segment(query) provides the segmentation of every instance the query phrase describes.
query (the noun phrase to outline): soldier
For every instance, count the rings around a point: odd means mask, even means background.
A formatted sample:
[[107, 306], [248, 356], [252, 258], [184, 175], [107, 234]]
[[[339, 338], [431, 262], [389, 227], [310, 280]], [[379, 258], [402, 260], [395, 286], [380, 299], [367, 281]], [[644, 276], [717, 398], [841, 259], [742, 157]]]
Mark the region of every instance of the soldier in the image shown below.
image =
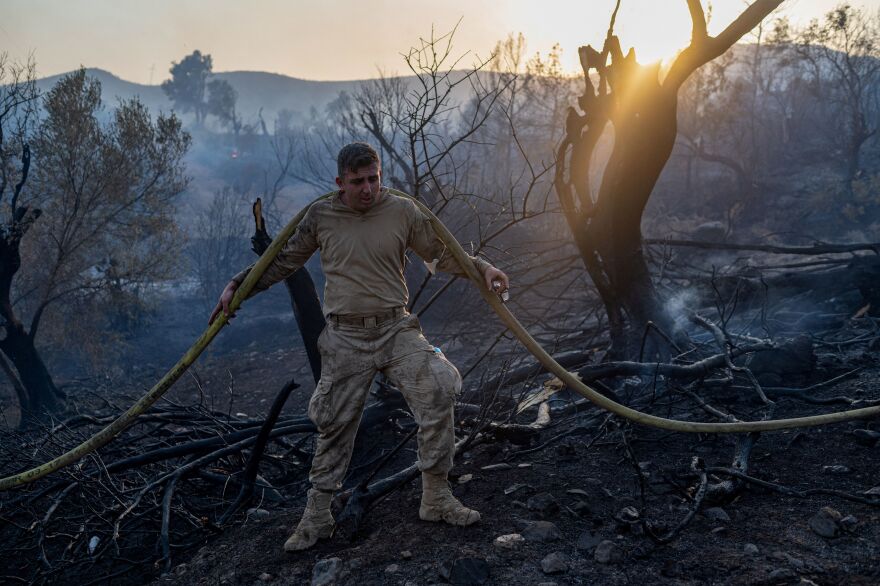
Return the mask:
[[[358, 142], [343, 147], [337, 156], [337, 193], [311, 206], [296, 231], [253, 288], [251, 296], [290, 276], [319, 248], [325, 279], [324, 311], [328, 324], [317, 341], [322, 360], [322, 374], [309, 403], [308, 413], [319, 432], [309, 478], [312, 485], [302, 519], [283, 547], [288, 551], [304, 550], [332, 534], [335, 522], [329, 509], [333, 492], [341, 488], [365, 402], [375, 374], [380, 371], [402, 392], [418, 425], [418, 464], [422, 474], [421, 519], [465, 526], [478, 522], [481, 514], [465, 506], [452, 495], [447, 480], [454, 453], [453, 402], [462, 385], [459, 371], [424, 337], [417, 318], [406, 311], [408, 293], [404, 276], [405, 250], [412, 249], [431, 266], [461, 276], [467, 276], [436, 235], [427, 217], [407, 198], [394, 195], [381, 187], [381, 164], [377, 152], [369, 144]], [[508, 276], [481, 258], [470, 257], [489, 288], [500, 294], [509, 287]], [[251, 267], [234, 276], [222, 293], [209, 322], [223, 311], [226, 316], [233, 296]]]

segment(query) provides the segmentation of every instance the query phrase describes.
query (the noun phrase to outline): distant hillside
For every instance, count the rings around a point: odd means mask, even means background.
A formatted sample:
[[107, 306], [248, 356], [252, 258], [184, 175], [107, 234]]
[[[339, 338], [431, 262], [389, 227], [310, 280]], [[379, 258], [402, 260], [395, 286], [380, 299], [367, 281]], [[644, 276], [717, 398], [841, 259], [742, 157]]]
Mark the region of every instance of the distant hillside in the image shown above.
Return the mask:
[[[214, 78], [227, 80], [239, 94], [238, 110], [246, 121], [251, 121], [262, 106], [265, 121], [270, 124], [279, 110], [286, 109], [306, 117], [312, 107], [321, 109], [343, 90], [352, 91], [361, 81], [310, 81], [267, 72], [234, 71], [215, 73]], [[87, 74], [101, 81], [105, 105], [111, 106], [121, 99], [127, 99], [136, 96], [154, 112], [171, 110], [172, 106], [159, 85], [146, 85], [126, 81], [105, 70], [88, 67]], [[65, 73], [37, 80], [40, 91], [48, 91]]]
[[[86, 68], [87, 74], [99, 80], [102, 85], [102, 94], [105, 105], [112, 106], [120, 99], [129, 99], [135, 96], [139, 97], [143, 103], [153, 111], [169, 111], [171, 105], [159, 86], [153, 86], [135, 83], [123, 80], [109, 72], [98, 68]], [[43, 78], [37, 80], [37, 85], [41, 92], [46, 92], [68, 73], [64, 73]]]
[[[245, 123], [254, 123], [262, 107], [264, 120], [271, 126], [278, 112], [285, 109], [301, 117], [301, 121], [308, 120], [311, 109], [321, 110], [338, 96], [341, 91], [353, 92], [365, 80], [335, 81], [311, 81], [273, 73], [250, 71], [216, 72], [213, 78], [227, 80], [238, 93], [238, 111]], [[103, 100], [106, 106], [112, 106], [119, 100], [137, 96], [153, 112], [170, 111], [172, 106], [159, 85], [147, 85], [126, 81], [105, 70], [97, 68], [86, 68], [87, 74], [99, 80], [102, 85]], [[468, 83], [461, 83], [452, 93], [453, 101], [467, 100], [471, 95], [471, 89]], [[48, 91], [65, 73], [38, 79], [37, 84], [41, 91]], [[408, 85], [415, 80], [415, 76], [404, 76], [404, 84]], [[459, 79], [463, 72], [453, 72], [453, 79]], [[482, 73], [490, 76], [495, 73]]]
[[362, 81], [358, 80], [348, 81], [310, 81], [273, 73], [246, 71], [216, 73], [214, 78], [227, 80], [238, 91], [239, 101], [238, 107], [245, 117], [255, 116], [261, 107], [264, 109], [264, 118], [268, 124], [274, 119], [277, 112], [284, 109], [307, 116], [312, 107], [320, 110], [339, 95], [341, 91], [354, 91]]

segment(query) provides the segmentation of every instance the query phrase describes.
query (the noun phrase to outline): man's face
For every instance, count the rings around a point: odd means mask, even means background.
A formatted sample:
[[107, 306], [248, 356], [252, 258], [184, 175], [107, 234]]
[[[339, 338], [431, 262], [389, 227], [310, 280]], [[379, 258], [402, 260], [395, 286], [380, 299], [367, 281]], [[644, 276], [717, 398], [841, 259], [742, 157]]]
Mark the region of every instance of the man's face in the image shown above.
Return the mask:
[[368, 166], [362, 167], [354, 171], [346, 171], [341, 178], [337, 176], [336, 183], [340, 189], [343, 202], [351, 208], [359, 212], [365, 212], [377, 203], [380, 195], [381, 181], [381, 170], [378, 163], [374, 163]]

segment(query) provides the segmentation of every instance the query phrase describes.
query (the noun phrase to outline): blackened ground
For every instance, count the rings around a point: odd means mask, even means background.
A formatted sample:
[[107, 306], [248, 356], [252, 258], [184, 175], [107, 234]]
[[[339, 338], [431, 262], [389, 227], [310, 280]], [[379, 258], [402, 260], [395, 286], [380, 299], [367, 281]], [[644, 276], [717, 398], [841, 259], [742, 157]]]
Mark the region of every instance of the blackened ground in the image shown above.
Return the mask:
[[[454, 494], [483, 513], [482, 523], [465, 529], [418, 520], [419, 483], [413, 483], [384, 500], [367, 517], [365, 534], [350, 542], [334, 537], [301, 554], [283, 553], [282, 544], [297, 522], [303, 505], [304, 493], [283, 508], [261, 505], [271, 513], [267, 519], [248, 519], [194, 550], [180, 554], [170, 575], [158, 579], [157, 584], [309, 584], [316, 562], [335, 557], [342, 561], [338, 584], [427, 584], [444, 582], [442, 566], [463, 556], [486, 561], [489, 571], [488, 584], [773, 584], [777, 583], [880, 584], [880, 509], [830, 496], [799, 499], [752, 487], [722, 508], [730, 520], [713, 520], [701, 514], [669, 545], [657, 545], [637, 529], [614, 519], [627, 506], [635, 507], [652, 521], [673, 525], [687, 512], [687, 489], [695, 484], [687, 475], [692, 456], [702, 457], [708, 466], [728, 466], [732, 456], [733, 438], [666, 433], [644, 428], [629, 428], [630, 444], [648, 479], [647, 509], [643, 511], [637, 476], [625, 453], [618, 429], [596, 439], [596, 429], [555, 442], [544, 449], [521, 456], [513, 455], [520, 447], [504, 444], [483, 445], [457, 459]], [[763, 434], [753, 453], [751, 474], [797, 489], [828, 487], [859, 494], [880, 484], [879, 447], [864, 446], [851, 432], [857, 428], [880, 428], [879, 423], [861, 421], [808, 430], [794, 430]], [[271, 363], [302, 372], [293, 355], [244, 355], [233, 361], [204, 365], [201, 375], [219, 382], [230, 368], [238, 377], [271, 371]], [[880, 397], [877, 362], [862, 352], [857, 358], [865, 370], [821, 392], [820, 396], [846, 395], [857, 398]], [[495, 537], [518, 532], [527, 520], [547, 520], [559, 526], [561, 540], [526, 543], [511, 552], [494, 547]], [[353, 462], [363, 462], [394, 443], [404, 433], [389, 428], [364, 430]], [[825, 538], [812, 531], [809, 521], [825, 506], [856, 518], [837, 538]], [[594, 546], [598, 540], [610, 540], [622, 550], [622, 561], [605, 565], [596, 561]], [[813, 413], [830, 408], [780, 400], [779, 417]], [[554, 551], [563, 554], [568, 566], [562, 573], [544, 574], [540, 562]], [[264, 390], [252, 393], [253, 409], [259, 411], [279, 385], [267, 379]], [[542, 510], [529, 510], [529, 498], [546, 493], [554, 503]], [[412, 449], [402, 451], [388, 472], [413, 462]], [[839, 364], [816, 375], [820, 379], [838, 374], [851, 364]], [[541, 442], [567, 429], [564, 425], [545, 431]], [[511, 469], [483, 470], [487, 466], [507, 461]], [[290, 409], [300, 408], [306, 398], [300, 395]], [[247, 409], [237, 400], [236, 409]]]

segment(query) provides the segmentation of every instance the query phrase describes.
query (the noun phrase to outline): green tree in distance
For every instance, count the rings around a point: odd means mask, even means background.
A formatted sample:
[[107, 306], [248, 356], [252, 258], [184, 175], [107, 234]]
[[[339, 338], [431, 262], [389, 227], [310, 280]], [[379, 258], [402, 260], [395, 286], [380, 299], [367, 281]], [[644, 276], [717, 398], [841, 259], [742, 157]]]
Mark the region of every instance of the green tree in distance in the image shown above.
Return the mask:
[[222, 124], [231, 128], [237, 138], [242, 127], [241, 120], [236, 111], [237, 96], [237, 92], [228, 81], [220, 79], [216, 79], [208, 82], [208, 92], [207, 105], [208, 113], [217, 117]]
[[168, 97], [180, 111], [186, 113], [191, 112], [195, 114], [197, 125], [202, 125], [208, 112], [208, 103], [206, 99], [208, 80], [212, 73], [212, 57], [207, 54], [202, 54], [198, 49], [178, 62], [173, 62], [170, 71], [172, 78], [163, 82], [161, 86]]

